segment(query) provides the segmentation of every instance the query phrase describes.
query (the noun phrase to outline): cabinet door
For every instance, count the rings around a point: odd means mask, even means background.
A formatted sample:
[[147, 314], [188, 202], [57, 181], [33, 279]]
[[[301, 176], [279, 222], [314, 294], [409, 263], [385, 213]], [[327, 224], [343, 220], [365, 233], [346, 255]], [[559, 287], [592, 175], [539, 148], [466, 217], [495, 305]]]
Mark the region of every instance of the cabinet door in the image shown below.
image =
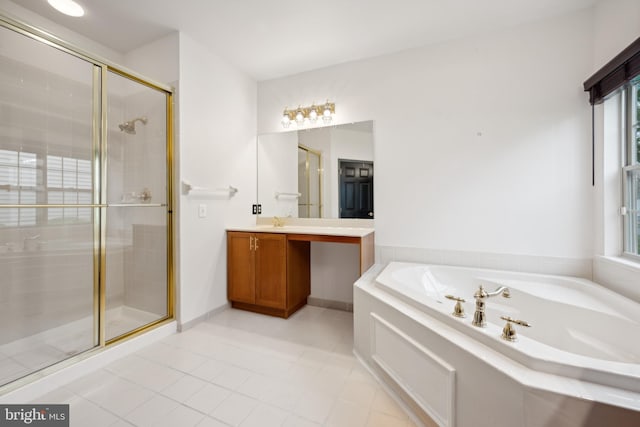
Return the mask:
[[255, 252], [253, 249], [253, 241], [254, 237], [251, 233], [237, 232], [227, 232], [227, 251], [228, 299], [231, 301], [248, 303], [252, 304], [256, 303], [255, 282], [255, 271], [254, 267], [255, 259]]
[[286, 235], [280, 234], [256, 233], [257, 249], [255, 253], [256, 286], [255, 303], [262, 306], [285, 309], [286, 307], [286, 293], [287, 289], [286, 280]]

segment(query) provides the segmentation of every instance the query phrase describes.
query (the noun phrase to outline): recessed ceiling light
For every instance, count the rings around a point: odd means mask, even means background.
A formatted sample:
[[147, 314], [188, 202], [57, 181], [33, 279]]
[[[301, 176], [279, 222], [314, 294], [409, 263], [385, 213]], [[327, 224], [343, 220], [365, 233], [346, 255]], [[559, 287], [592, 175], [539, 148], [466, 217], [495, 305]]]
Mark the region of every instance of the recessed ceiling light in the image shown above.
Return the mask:
[[48, 3], [54, 8], [60, 12], [67, 15], [75, 17], [80, 17], [84, 15], [84, 9], [79, 4], [72, 0], [48, 0]]

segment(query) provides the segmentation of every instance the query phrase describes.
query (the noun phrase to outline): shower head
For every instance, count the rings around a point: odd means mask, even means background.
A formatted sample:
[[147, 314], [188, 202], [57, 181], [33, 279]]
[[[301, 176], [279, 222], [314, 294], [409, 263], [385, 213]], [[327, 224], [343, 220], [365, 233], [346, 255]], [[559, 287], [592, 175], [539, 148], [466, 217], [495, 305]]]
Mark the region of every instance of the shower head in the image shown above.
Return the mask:
[[140, 117], [129, 121], [124, 122], [123, 124], [119, 124], [118, 127], [119, 125], [120, 130], [128, 134], [132, 134], [135, 135], [136, 133], [135, 126], [135, 122], [139, 120], [142, 124], [146, 125], [148, 121], [147, 117]]

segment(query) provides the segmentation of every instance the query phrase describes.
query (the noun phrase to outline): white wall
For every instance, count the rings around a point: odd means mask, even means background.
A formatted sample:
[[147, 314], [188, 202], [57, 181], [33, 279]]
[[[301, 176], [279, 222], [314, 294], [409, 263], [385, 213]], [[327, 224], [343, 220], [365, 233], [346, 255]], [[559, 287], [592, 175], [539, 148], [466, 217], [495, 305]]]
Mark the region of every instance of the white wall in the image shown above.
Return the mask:
[[179, 32], [175, 32], [125, 54], [124, 59], [124, 65], [133, 70], [144, 75], [148, 78], [160, 83], [172, 85], [178, 81], [179, 77]]
[[[187, 35], [180, 33], [180, 77], [179, 92], [180, 152], [179, 171], [180, 179], [187, 179], [192, 185], [215, 188], [231, 185], [240, 190], [232, 199], [198, 199], [191, 196], [180, 196], [179, 240], [180, 256], [180, 283], [179, 310], [180, 322], [184, 324], [226, 304], [226, 246], [225, 227], [233, 225], [248, 225], [256, 222], [251, 215], [251, 204], [255, 203], [256, 195], [255, 141], [256, 131], [256, 82], [235, 69]], [[205, 218], [198, 218], [198, 207], [201, 203], [206, 205], [208, 214]]]
[[298, 136], [296, 131], [276, 134], [261, 135], [257, 148], [258, 163], [260, 182], [258, 189], [258, 201], [262, 206], [263, 215], [285, 217], [289, 216], [298, 217], [298, 199], [294, 197], [275, 197], [275, 192], [288, 193], [298, 193]]
[[640, 3], [636, 0], [599, 0], [594, 7], [593, 44], [593, 61], [592, 72], [596, 71], [612, 59], [640, 36]]
[[590, 111], [581, 85], [592, 66], [592, 12], [588, 10], [551, 20], [495, 33], [341, 65], [258, 84], [258, 133], [281, 131], [279, 120], [283, 106], [309, 103], [328, 98], [336, 103], [336, 123], [375, 119], [374, 151], [376, 174], [376, 245], [433, 249], [447, 251], [468, 251], [582, 259], [590, 259], [592, 252], [592, 202], [590, 168]]

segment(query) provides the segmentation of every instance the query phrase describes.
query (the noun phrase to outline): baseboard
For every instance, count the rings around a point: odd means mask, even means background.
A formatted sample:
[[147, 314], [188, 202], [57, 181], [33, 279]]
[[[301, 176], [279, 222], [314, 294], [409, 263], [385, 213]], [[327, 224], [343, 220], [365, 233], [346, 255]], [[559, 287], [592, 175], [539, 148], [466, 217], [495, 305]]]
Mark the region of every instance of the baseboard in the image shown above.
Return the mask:
[[353, 303], [325, 299], [309, 296], [307, 299], [307, 304], [313, 306], [334, 309], [349, 312], [353, 312]]
[[177, 328], [178, 332], [183, 332], [189, 329], [219, 313], [226, 310], [231, 307], [230, 303], [226, 303], [204, 314], [193, 319], [183, 323], [179, 323]]

